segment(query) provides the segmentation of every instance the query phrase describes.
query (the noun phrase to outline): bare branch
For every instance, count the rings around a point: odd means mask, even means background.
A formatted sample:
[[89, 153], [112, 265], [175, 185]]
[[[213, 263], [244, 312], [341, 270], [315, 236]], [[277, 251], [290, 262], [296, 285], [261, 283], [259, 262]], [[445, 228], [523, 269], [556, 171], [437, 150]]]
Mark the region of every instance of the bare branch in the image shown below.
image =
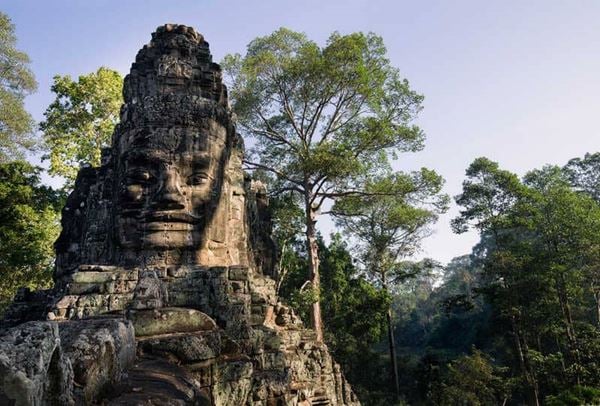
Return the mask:
[[272, 192], [272, 195], [277, 196], [285, 192], [292, 191], [293, 191], [304, 194], [302, 193], [304, 193], [303, 189], [300, 188], [295, 186], [287, 186], [289, 187], [284, 187], [276, 190]]
[[[341, 128], [342, 128], [357, 117], [368, 112], [367, 110], [361, 110], [366, 101], [364, 100], [363, 100], [358, 107], [354, 113], [348, 117], [345, 121], [341, 122], [336, 126], [335, 127], [333, 126], [329, 129], [325, 135], [326, 136], [337, 131]], [[340, 118], [342, 117], [341, 115]]]
[[283, 98], [282, 102], [284, 110], [289, 118], [291, 124], [294, 130], [300, 139], [306, 144], [305, 135], [298, 126], [295, 115], [289, 103], [288, 95], [286, 91], [279, 81], [276, 80], [277, 87], [279, 88], [280, 94]]
[[[311, 199], [310, 204], [312, 205], [317, 197], [321, 192], [322, 187], [324, 186], [328, 179], [328, 177], [326, 176], [321, 176], [321, 178], [317, 178], [317, 179], [314, 183], [314, 185], [316, 185], [313, 196]], [[321, 207], [322, 201], [321, 202], [321, 203], [317, 205], [317, 209]]]
[[256, 134], [258, 134], [267, 138], [271, 141], [274, 142], [287, 145], [288, 146], [295, 151], [298, 152], [297, 147], [294, 145], [282, 135], [273, 129], [267, 121], [259, 111], [260, 118], [264, 121], [268, 128], [268, 130], [265, 130], [257, 128], [251, 128], [247, 127], [248, 130]]
[[244, 160], [243, 163], [247, 165], [251, 165], [253, 167], [248, 168], [244, 168], [249, 170], [262, 169], [275, 174], [279, 177], [284, 179], [301, 187], [303, 186], [301, 182], [292, 179], [283, 173], [273, 168], [259, 163], [247, 161], [248, 160]]
[[334, 110], [318, 144], [325, 142], [329, 135], [335, 132], [341, 128], [356, 117], [361, 114], [361, 108], [366, 101], [363, 99], [353, 114], [346, 120], [342, 123], [338, 125], [338, 121], [341, 120], [344, 115], [342, 113], [344, 104], [355, 98], [357, 92], [352, 92], [347, 94], [343, 94], [338, 98], [336, 103], [334, 103]]
[[309, 140], [312, 140], [312, 138], [318, 125], [318, 123], [322, 114], [323, 110], [328, 103], [331, 98], [327, 99], [323, 97], [318, 104], [315, 112], [311, 119], [307, 128], [307, 132], [309, 135]]

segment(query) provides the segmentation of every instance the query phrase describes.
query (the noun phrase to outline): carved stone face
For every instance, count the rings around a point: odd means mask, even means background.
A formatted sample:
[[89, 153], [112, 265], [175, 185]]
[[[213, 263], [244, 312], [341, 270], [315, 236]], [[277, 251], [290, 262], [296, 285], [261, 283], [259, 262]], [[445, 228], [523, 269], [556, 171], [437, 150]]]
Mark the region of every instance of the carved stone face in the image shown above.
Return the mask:
[[178, 249], [199, 247], [203, 237], [203, 231], [218, 202], [223, 179], [223, 166], [225, 150], [226, 129], [214, 120], [208, 120], [202, 128], [181, 127], [152, 129], [148, 128], [133, 130], [121, 136], [119, 168], [119, 192], [116, 215], [117, 237], [121, 246], [127, 248], [160, 249]]

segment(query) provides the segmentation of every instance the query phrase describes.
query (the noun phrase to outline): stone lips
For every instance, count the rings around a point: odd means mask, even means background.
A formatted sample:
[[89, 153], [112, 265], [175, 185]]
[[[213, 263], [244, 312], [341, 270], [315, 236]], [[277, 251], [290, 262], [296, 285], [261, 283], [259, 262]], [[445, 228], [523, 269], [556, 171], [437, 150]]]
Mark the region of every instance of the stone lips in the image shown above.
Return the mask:
[[[315, 341], [315, 333], [305, 327], [292, 310], [277, 301], [275, 259], [265, 186], [250, 179], [242, 170], [243, 144], [235, 128], [219, 66], [212, 61], [207, 42], [192, 27], [170, 24], [158, 28], [149, 44], [140, 50], [124, 85], [125, 102], [110, 147], [103, 151], [101, 168], [82, 168], [63, 211], [61, 236], [56, 244], [55, 289], [41, 292], [22, 291], [8, 311], [0, 337], [0, 401], [21, 404], [85, 404], [318, 405], [355, 405], [359, 403], [324, 344]], [[37, 368], [28, 368], [10, 360], [32, 358], [39, 360]], [[30, 337], [21, 342], [15, 337]]]

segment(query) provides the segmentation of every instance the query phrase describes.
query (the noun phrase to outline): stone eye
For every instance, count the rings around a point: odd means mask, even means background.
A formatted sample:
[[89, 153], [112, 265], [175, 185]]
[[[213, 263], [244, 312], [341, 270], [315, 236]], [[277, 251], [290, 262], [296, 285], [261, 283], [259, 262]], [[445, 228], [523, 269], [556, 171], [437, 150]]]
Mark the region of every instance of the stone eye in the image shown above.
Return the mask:
[[152, 176], [148, 171], [142, 170], [136, 170], [129, 173], [128, 172], [127, 179], [128, 183], [140, 183], [144, 184], [149, 182], [152, 178]]
[[188, 178], [188, 183], [191, 185], [201, 185], [207, 183], [209, 178], [207, 174], [203, 173], [195, 173]]

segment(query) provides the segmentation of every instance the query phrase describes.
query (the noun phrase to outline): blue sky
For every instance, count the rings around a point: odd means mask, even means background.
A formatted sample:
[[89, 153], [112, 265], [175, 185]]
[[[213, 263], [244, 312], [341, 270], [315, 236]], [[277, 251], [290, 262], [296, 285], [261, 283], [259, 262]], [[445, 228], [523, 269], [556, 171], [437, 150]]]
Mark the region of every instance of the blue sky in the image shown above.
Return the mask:
[[[54, 74], [77, 76], [94, 71], [102, 64], [126, 74], [138, 49], [150, 40], [150, 33], [159, 25], [170, 22], [194, 26], [210, 44], [216, 62], [227, 53], [243, 52], [247, 43], [257, 36], [267, 34], [282, 26], [304, 32], [313, 40], [323, 44], [331, 32], [373, 31], [384, 38], [392, 62], [425, 98], [424, 109], [417, 122], [428, 134], [425, 151], [402, 155], [397, 168], [414, 169], [424, 166], [435, 169], [446, 178], [446, 193], [459, 194], [465, 169], [474, 158], [484, 156], [500, 162], [502, 167], [520, 174], [545, 164], [563, 164], [570, 158], [600, 150], [600, 60], [600, 1], [466, 1], [367, 1], [357, 0], [263, 1], [65, 0], [0, 0], [0, 11], [7, 13], [16, 25], [20, 48], [29, 54], [39, 85], [39, 91], [27, 99], [26, 106], [38, 121], [52, 98], [49, 88]], [[458, 211], [455, 207], [440, 219], [434, 235], [425, 240], [423, 254], [444, 261], [468, 252], [477, 239], [474, 233], [458, 236], [451, 233], [448, 222]], [[325, 218], [321, 225], [326, 233], [332, 228]]]

